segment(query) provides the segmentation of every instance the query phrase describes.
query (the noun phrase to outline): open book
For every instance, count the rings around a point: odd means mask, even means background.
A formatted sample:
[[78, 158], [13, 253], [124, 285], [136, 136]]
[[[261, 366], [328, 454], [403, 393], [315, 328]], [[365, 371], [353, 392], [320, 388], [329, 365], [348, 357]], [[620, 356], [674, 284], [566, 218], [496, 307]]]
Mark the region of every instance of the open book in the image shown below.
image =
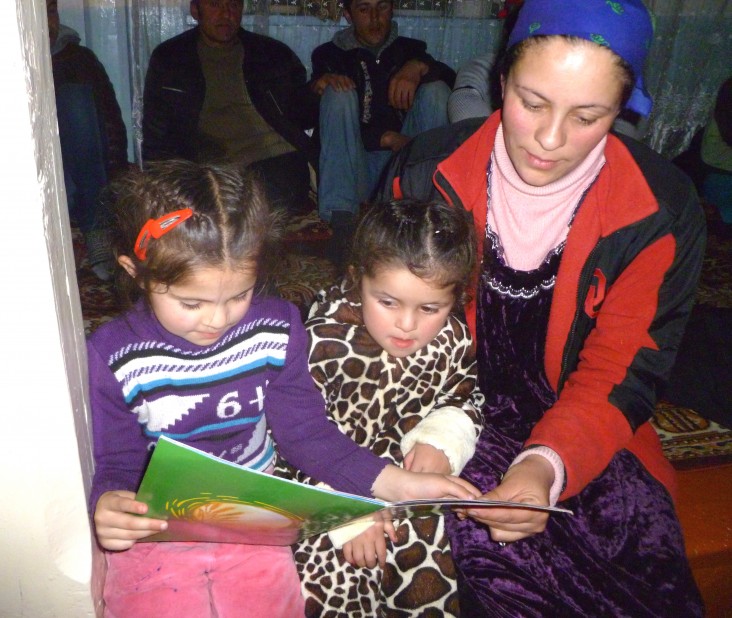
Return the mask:
[[168, 529], [141, 541], [199, 541], [278, 545], [290, 545], [304, 538], [351, 524], [358, 520], [371, 521], [374, 517], [403, 518], [425, 516], [453, 507], [499, 506], [509, 508], [527, 508], [562, 513], [572, 513], [565, 509], [507, 502], [468, 500], [421, 500], [392, 503], [307, 485], [276, 477], [236, 465], [162, 436], [157, 443], [136, 497], [150, 507], [146, 516], [168, 520]]

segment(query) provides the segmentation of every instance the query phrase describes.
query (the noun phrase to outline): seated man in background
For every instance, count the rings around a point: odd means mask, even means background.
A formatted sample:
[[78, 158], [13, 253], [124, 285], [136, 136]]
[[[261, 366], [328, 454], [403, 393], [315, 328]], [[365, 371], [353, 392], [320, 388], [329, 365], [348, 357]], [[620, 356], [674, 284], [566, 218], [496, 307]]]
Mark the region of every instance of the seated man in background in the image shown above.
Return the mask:
[[305, 68], [292, 50], [277, 40], [244, 30], [240, 25], [243, 12], [243, 0], [190, 0], [190, 13], [197, 22], [197, 26], [158, 45], [152, 54], [146, 76], [144, 92], [142, 157], [144, 161], [179, 158], [205, 163], [238, 161], [259, 173], [263, 179], [268, 199], [273, 206], [297, 212], [307, 205], [310, 182], [309, 162], [317, 164], [315, 151], [305, 130], [314, 126], [317, 115], [317, 98], [307, 86]]
[[336, 33], [332, 41], [316, 48], [312, 55], [313, 74], [310, 82], [312, 90], [320, 97], [319, 211], [321, 218], [331, 223], [335, 242], [331, 249], [331, 260], [341, 265], [359, 205], [369, 199], [389, 158], [415, 135], [426, 130], [447, 124], [447, 101], [455, 76], [454, 71], [428, 54], [426, 42], [399, 36], [396, 22], [392, 21], [393, 0], [344, 0], [344, 14], [350, 26]]
[[80, 44], [80, 37], [74, 30], [60, 23], [57, 0], [46, 0], [53, 76], [63, 167], [70, 217], [82, 232], [86, 246], [88, 263], [96, 276], [103, 281], [111, 279], [113, 263], [108, 237], [108, 215], [100, 198], [103, 190], [112, 176], [127, 168], [127, 133], [113, 87], [104, 67], [93, 52]]

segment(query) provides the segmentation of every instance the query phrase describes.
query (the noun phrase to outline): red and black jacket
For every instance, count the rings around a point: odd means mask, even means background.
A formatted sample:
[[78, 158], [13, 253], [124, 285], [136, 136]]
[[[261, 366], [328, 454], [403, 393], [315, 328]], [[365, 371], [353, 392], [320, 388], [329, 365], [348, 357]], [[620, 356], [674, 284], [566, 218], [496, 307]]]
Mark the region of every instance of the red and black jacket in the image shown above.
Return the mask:
[[[584, 198], [573, 221], [562, 256], [552, 301], [545, 351], [545, 372], [559, 399], [535, 426], [525, 446], [540, 444], [554, 449], [564, 461], [567, 483], [560, 500], [575, 495], [602, 472], [617, 451], [628, 448], [672, 494], [676, 493], [674, 472], [662, 453], [658, 436], [649, 423], [659, 389], [669, 377], [691, 308], [704, 255], [705, 223], [693, 185], [677, 168], [647, 147], [635, 141], [610, 135], [607, 142], [605, 165]], [[443, 198], [472, 212], [480, 244], [484, 238], [487, 209], [486, 173], [501, 115], [497, 111], [485, 122], [470, 120], [422, 134], [413, 140], [390, 165], [380, 197], [407, 195], [419, 199]], [[467, 307], [468, 324], [475, 335], [475, 304]]]

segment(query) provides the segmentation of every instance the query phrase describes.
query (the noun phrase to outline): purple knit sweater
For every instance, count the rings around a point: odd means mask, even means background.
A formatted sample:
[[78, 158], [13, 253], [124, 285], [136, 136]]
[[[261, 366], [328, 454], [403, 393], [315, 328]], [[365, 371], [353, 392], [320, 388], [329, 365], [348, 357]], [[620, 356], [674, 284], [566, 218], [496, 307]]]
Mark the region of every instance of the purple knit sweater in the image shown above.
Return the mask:
[[201, 347], [165, 331], [143, 300], [137, 303], [131, 310], [96, 330], [87, 342], [96, 470], [89, 504], [93, 514], [99, 495], [110, 490], [136, 491], [155, 443], [161, 434], [242, 466], [265, 470], [274, 459], [274, 443], [288, 462], [339, 490], [369, 496], [371, 485], [388, 462], [355, 444], [327, 419], [323, 399], [311, 379], [307, 365], [307, 338], [296, 307], [276, 298], [255, 298], [244, 319], [212, 346]]

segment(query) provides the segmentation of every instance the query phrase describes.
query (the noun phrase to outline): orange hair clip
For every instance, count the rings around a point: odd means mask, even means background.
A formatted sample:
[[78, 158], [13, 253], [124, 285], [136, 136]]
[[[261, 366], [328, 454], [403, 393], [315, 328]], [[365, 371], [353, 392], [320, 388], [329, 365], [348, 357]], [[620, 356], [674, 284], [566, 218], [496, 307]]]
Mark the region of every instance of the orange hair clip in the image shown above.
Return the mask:
[[168, 213], [156, 219], [149, 219], [143, 226], [135, 242], [134, 249], [134, 253], [141, 261], [145, 261], [147, 249], [151, 238], [157, 239], [193, 216], [193, 212], [191, 208], [187, 208]]

